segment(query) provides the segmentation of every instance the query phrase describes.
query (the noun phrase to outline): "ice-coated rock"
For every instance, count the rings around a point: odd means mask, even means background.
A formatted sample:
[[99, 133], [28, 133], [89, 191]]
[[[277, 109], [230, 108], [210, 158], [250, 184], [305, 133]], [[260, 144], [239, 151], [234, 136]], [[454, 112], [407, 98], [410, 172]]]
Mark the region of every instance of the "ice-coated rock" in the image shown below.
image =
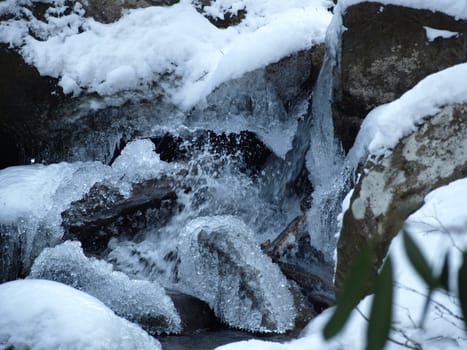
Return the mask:
[[193, 295], [207, 302], [213, 309], [217, 316], [230, 326], [256, 332], [276, 332], [281, 333], [293, 329], [297, 312], [291, 292], [287, 281], [278, 268], [261, 250], [254, 238], [253, 232], [247, 227], [243, 221], [231, 216], [199, 217], [188, 223], [182, 235], [179, 247], [180, 264], [178, 271], [179, 284], [183, 291]]
[[149, 350], [160, 350], [161, 346], [157, 340], [151, 337], [139, 327], [117, 316], [108, 308], [98, 300], [82, 292], [60, 283], [42, 280], [18, 280], [0, 285], [0, 349], [54, 350], [62, 349], [125, 350], [142, 349]]
[[181, 321], [172, 301], [166, 294], [163, 288], [155, 282], [139, 280], [131, 280], [124, 274], [113, 270], [112, 265], [94, 258], [88, 258], [84, 255], [79, 242], [67, 241], [55, 247], [45, 249], [35, 261], [29, 277], [36, 279], [48, 279], [66, 284], [91, 295], [100, 300], [118, 315], [138, 324], [151, 334], [172, 333], [179, 333], [181, 329]]
[[68, 163], [62, 163], [45, 166], [40, 164], [12, 167], [0, 171], [0, 248], [2, 259], [0, 259], [0, 282], [26, 276], [35, 257], [39, 255], [43, 248], [59, 243], [63, 235], [60, 214], [69, 203], [80, 198], [96, 181], [100, 181], [110, 174], [110, 168], [98, 162], [77, 162], [72, 164]]

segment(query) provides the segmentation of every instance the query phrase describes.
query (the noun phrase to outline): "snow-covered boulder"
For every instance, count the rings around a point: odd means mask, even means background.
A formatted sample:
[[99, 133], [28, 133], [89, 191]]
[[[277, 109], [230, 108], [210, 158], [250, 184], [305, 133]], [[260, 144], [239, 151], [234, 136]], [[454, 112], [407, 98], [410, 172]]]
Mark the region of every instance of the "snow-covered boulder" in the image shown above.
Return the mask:
[[150, 336], [139, 327], [117, 316], [98, 300], [84, 293], [63, 284], [42, 280], [18, 280], [0, 285], [0, 348], [7, 349], [56, 350], [60, 349], [127, 350], [139, 349], [152, 350], [161, 350], [159, 342]]
[[375, 273], [386, 253], [392, 238], [398, 233], [407, 217], [422, 205], [424, 196], [433, 189], [465, 176], [467, 172], [467, 85], [464, 78], [467, 73], [467, 64], [463, 63], [431, 75], [427, 77], [396, 101], [376, 108], [367, 117], [363, 124], [355, 145], [349, 153], [349, 159], [357, 160], [370, 154], [362, 173], [350, 199], [349, 209], [345, 213], [337, 249], [336, 287], [341, 287], [352, 260], [356, 257], [367, 242], [372, 241], [376, 248]]
[[230, 216], [217, 216], [215, 217], [202, 217], [194, 220], [187, 224], [179, 248], [180, 263], [178, 269], [179, 288], [186, 293], [193, 295], [207, 302], [218, 317], [232, 327], [258, 332], [275, 332], [282, 333], [294, 328], [297, 315], [297, 308], [287, 280], [282, 274], [279, 269], [261, 250], [254, 238], [253, 233], [241, 220]]
[[342, 19], [335, 18], [332, 27], [339, 32], [340, 45], [337, 51], [336, 82], [333, 105], [336, 132], [346, 150], [351, 147], [363, 119], [371, 109], [381, 104], [389, 102], [399, 97], [424, 77], [448, 67], [466, 61], [464, 42], [467, 31], [467, 9], [464, 1], [432, 1], [386, 0], [376, 1], [342, 0], [336, 9], [336, 17], [342, 16]]
[[[32, 74], [10, 74], [19, 69], [6, 64], [1, 84], [6, 92], [16, 90], [4, 100], [8, 115], [0, 117], [1, 122], [10, 127], [1, 131], [14, 155], [16, 165], [32, 158], [49, 162], [85, 160], [98, 160], [109, 163], [121, 145], [136, 138], [161, 136], [167, 131], [202, 128], [222, 132], [253, 131], [278, 155], [283, 157], [290, 148], [300, 114], [288, 109], [296, 102], [289, 97], [307, 93], [317, 74], [325, 32], [330, 21], [329, 0], [299, 0], [292, 2], [269, 0], [262, 2], [243, 0], [231, 5], [238, 9], [247, 8], [244, 20], [234, 28], [219, 29], [200, 14], [191, 0], [184, 0], [170, 6], [148, 6], [143, 4], [174, 3], [170, 0], [82, 1], [86, 9], [76, 3], [61, 0], [20, 2], [9, 0], [1, 3], [0, 14], [5, 20], [0, 22], [0, 64], [14, 55], [16, 66], [22, 65]], [[97, 13], [113, 12], [112, 5], [119, 7], [145, 7], [125, 11], [118, 21], [104, 24], [86, 16], [86, 11], [97, 5]], [[232, 6], [217, 0], [204, 8], [203, 13], [217, 18]], [[30, 89], [29, 76], [38, 89]], [[223, 88], [213, 94], [214, 90], [224, 84]], [[13, 51], [22, 53], [20, 59]], [[42, 11], [30, 10], [36, 6]], [[29, 102], [21, 107], [23, 99]], [[209, 104], [204, 103], [209, 95]]]
[[79, 242], [68, 241], [53, 248], [46, 248], [35, 261], [31, 269], [30, 278], [52, 280], [66, 284], [93, 296], [101, 301], [118, 315], [138, 324], [151, 334], [172, 333], [179, 333], [181, 329], [181, 320], [171, 300], [160, 285], [155, 282], [140, 280], [131, 280], [121, 272], [113, 271], [112, 265], [94, 258], [88, 258], [84, 255]]

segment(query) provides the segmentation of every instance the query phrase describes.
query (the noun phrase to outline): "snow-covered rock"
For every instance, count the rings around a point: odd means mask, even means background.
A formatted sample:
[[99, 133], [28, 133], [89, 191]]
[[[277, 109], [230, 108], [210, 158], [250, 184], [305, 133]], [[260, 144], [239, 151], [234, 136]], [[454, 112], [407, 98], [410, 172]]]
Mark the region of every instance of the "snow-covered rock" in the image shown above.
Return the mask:
[[50, 281], [40, 280], [18, 280], [0, 285], [0, 347], [6, 349], [56, 350], [60, 349], [129, 350], [137, 349], [154, 350], [161, 350], [159, 342], [150, 336], [139, 327], [119, 317], [98, 300], [84, 293], [62, 284]]
[[171, 300], [166, 294], [164, 290], [158, 283], [141, 280], [130, 280], [125, 274], [113, 270], [112, 265], [94, 258], [88, 258], [84, 255], [79, 242], [68, 241], [53, 248], [46, 248], [35, 261], [31, 269], [30, 278], [51, 280], [66, 284], [93, 296], [101, 301], [118, 315], [138, 324], [151, 334], [172, 333], [178, 333], [182, 330], [180, 318]]
[[354, 147], [349, 154], [350, 161], [356, 164], [370, 155], [351, 197], [349, 209], [344, 215], [337, 253], [336, 284], [340, 288], [351, 261], [356, 257], [368, 241], [373, 241], [377, 247], [376, 272], [392, 239], [401, 228], [406, 218], [423, 204], [423, 197], [432, 190], [451, 181], [465, 176], [467, 169], [467, 135], [465, 126], [467, 118], [467, 84], [463, 78], [467, 72], [467, 64], [464, 63], [444, 70], [427, 77], [396, 101], [376, 108], [367, 117], [358, 136]]

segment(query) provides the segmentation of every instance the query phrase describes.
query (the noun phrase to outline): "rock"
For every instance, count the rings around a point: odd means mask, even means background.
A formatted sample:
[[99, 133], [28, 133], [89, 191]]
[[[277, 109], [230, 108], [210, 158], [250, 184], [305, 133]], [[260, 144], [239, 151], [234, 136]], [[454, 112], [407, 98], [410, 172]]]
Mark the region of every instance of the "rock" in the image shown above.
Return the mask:
[[166, 294], [163, 288], [155, 282], [140, 280], [131, 280], [124, 274], [113, 270], [112, 266], [106, 262], [85, 256], [79, 242], [68, 241], [53, 248], [46, 248], [34, 262], [29, 278], [50, 280], [66, 284], [97, 298], [120, 316], [138, 324], [152, 335], [161, 334], [180, 333], [182, 329], [181, 320], [172, 301]]
[[152, 6], [159, 6], [172, 5], [179, 2], [179, 0], [78, 0], [83, 6], [88, 17], [92, 17], [96, 20], [103, 23], [110, 23], [117, 20], [121, 17], [123, 9], [129, 9], [142, 8]]
[[412, 134], [402, 139], [389, 156], [380, 160], [368, 160], [352, 195], [349, 208], [345, 213], [337, 249], [337, 262], [335, 282], [338, 291], [341, 287], [352, 262], [367, 244], [372, 244], [375, 254], [373, 271], [375, 275], [387, 251], [391, 240], [399, 231], [408, 216], [422, 206], [425, 195], [434, 189], [457, 179], [467, 177], [467, 104], [455, 104], [443, 107], [439, 113], [429, 119]]
[[[371, 2], [362, 2], [347, 8], [343, 18], [343, 25], [346, 29], [342, 32], [340, 57], [338, 57], [337, 74], [333, 105], [333, 116], [336, 133], [346, 150], [351, 147], [363, 119], [372, 108], [396, 99], [427, 75], [466, 61], [467, 51], [464, 44], [467, 33], [467, 21], [458, 20], [442, 13]], [[455, 32], [459, 34], [449, 38], [438, 38], [432, 41], [428, 41], [424, 26]]]
[[69, 208], [62, 212], [63, 226], [65, 230], [65, 238], [74, 238], [81, 241], [86, 252], [99, 253], [106, 249], [110, 237], [121, 236], [131, 237], [141, 230], [148, 227], [159, 227], [165, 224], [172, 215], [176, 205], [177, 196], [174, 190], [174, 183], [172, 179], [166, 178], [147, 180], [134, 184], [131, 192], [128, 197], [123, 196], [117, 189], [103, 183], [96, 183], [81, 200], [73, 202]]
[[264, 166], [266, 162], [272, 154], [271, 150], [260, 140], [256, 134], [248, 131], [242, 131], [238, 133], [219, 133], [209, 130], [203, 130], [196, 133], [181, 136], [177, 136], [167, 133], [160, 137], [155, 137], [151, 138], [155, 145], [156, 152], [160, 155], [160, 159], [164, 161], [171, 162], [176, 161], [181, 162], [194, 159], [199, 152], [208, 151], [212, 154], [219, 157], [229, 156], [234, 160], [238, 161], [243, 171], [253, 174], [258, 173]]
[[302, 294], [306, 297], [309, 304], [316, 312], [320, 312], [325, 309], [335, 304], [335, 296], [333, 282], [333, 272], [332, 263], [326, 262], [323, 254], [311, 245], [310, 238], [307, 227], [305, 216], [301, 216], [294, 219], [280, 235], [273, 241], [263, 243], [262, 248], [280, 268], [286, 277], [297, 284]]
[[299, 316], [289, 284], [277, 266], [273, 264], [269, 258], [261, 252], [254, 239], [253, 234], [241, 220], [229, 216], [200, 217], [188, 223], [179, 245], [178, 287], [183, 292], [194, 296], [208, 303], [218, 317], [231, 327], [255, 332], [270, 333], [283, 333], [295, 328], [295, 319]]

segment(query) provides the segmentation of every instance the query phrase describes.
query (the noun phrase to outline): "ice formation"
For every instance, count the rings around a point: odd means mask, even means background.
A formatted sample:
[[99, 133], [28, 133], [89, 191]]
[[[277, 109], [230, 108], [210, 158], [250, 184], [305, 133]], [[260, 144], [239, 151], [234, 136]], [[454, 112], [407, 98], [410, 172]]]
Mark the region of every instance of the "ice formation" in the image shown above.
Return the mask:
[[257, 332], [283, 332], [293, 329], [297, 312], [292, 295], [288, 288], [288, 282], [279, 269], [261, 250], [255, 241], [253, 232], [240, 219], [230, 216], [199, 217], [187, 224], [179, 246], [180, 263], [178, 276], [180, 280], [180, 286], [185, 293], [191, 294], [205, 301], [211, 306], [218, 317], [231, 326]]
[[161, 346], [157, 340], [151, 337], [139, 327], [117, 316], [108, 308], [95, 298], [68, 286], [56, 282], [41, 280], [18, 280], [0, 285], [0, 349], [13, 349], [50, 350], [68, 349], [83, 350], [87, 349], [100, 350], [132, 350], [136, 349], [155, 350], [161, 350]]
[[179, 333], [181, 329], [181, 320], [171, 300], [166, 294], [164, 290], [158, 283], [141, 280], [131, 280], [124, 274], [113, 270], [112, 265], [94, 258], [88, 258], [84, 255], [79, 242], [68, 241], [53, 248], [46, 248], [35, 261], [31, 269], [30, 278], [39, 279], [46, 279], [64, 283], [93, 296], [101, 301], [118, 315], [139, 324], [151, 334], [170, 333]]

